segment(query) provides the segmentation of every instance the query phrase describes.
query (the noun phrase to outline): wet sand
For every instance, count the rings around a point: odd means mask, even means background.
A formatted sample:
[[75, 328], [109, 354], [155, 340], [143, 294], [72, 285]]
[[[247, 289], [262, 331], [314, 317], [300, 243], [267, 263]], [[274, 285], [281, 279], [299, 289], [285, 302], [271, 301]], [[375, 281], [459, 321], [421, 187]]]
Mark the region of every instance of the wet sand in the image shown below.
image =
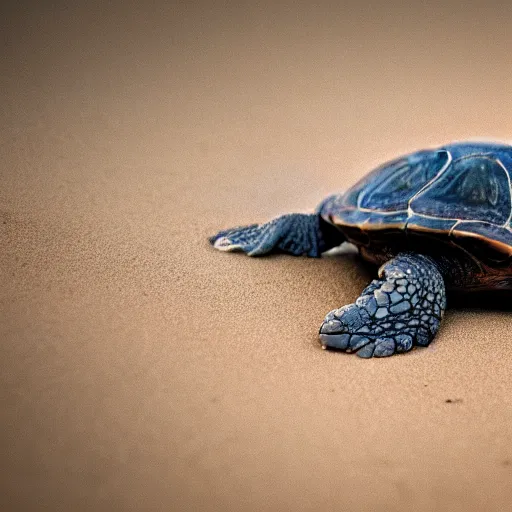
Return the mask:
[[279, 213], [312, 209], [327, 194], [347, 187], [376, 165], [403, 152], [465, 138], [511, 139], [512, 124], [510, 4], [460, 8], [453, 5], [403, 8], [330, 4], [283, 6], [158, 2], [144, 4], [131, 1], [74, 7], [62, 2], [50, 7], [17, 2], [2, 20], [3, 51], [0, 57], [0, 296], [2, 467], [0, 502], [2, 510], [325, 511], [505, 511], [512, 501], [512, 354], [510, 309], [486, 302], [451, 308], [433, 345], [379, 361], [321, 350], [316, 333], [326, 311], [353, 301], [373, 275], [354, 253], [313, 260], [283, 256], [256, 259], [213, 251], [207, 236], [232, 225], [263, 221]]

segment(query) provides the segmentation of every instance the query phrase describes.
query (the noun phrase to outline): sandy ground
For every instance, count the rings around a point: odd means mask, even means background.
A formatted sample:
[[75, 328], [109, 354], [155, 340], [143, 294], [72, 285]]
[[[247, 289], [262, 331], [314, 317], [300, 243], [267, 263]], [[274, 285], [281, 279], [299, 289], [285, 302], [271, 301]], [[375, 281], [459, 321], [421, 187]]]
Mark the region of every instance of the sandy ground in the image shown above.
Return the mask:
[[458, 7], [445, 2], [427, 7], [365, 7], [338, 3], [260, 4], [258, 3], [94, 2], [80, 8], [64, 2], [15, 3], [2, 15], [0, 67], [0, 288], [1, 506], [4, 511], [152, 510], [157, 511], [512, 511], [512, 355], [510, 311], [452, 307], [431, 347], [383, 360], [360, 360], [354, 356], [321, 351], [316, 332], [326, 312], [354, 300], [373, 274], [354, 254], [312, 260], [282, 256], [259, 259], [213, 251], [205, 239], [218, 229], [312, 208], [328, 193], [343, 189], [380, 162], [409, 150], [472, 137], [507, 139], [512, 135], [511, 4]]

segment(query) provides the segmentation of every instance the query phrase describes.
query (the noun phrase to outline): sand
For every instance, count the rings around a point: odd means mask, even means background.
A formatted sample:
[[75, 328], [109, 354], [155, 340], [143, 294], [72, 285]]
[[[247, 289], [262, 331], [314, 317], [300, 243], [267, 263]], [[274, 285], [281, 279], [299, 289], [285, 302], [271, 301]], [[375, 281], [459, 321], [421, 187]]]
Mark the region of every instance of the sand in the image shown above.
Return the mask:
[[280, 213], [312, 209], [325, 195], [347, 187], [380, 162], [407, 151], [466, 138], [508, 139], [512, 133], [510, 4], [460, 8], [454, 5], [392, 7], [331, 4], [178, 3], [151, 2], [41, 3], [16, 2], [2, 18], [0, 67], [0, 343], [1, 450], [0, 505], [4, 511], [125, 511], [511, 511], [512, 493], [512, 355], [510, 311], [491, 307], [451, 308], [433, 345], [384, 360], [363, 360], [351, 355], [321, 351], [316, 332], [327, 311], [353, 301], [373, 274], [353, 253], [312, 260], [283, 256], [256, 259], [213, 251], [206, 237], [223, 227], [265, 220]]

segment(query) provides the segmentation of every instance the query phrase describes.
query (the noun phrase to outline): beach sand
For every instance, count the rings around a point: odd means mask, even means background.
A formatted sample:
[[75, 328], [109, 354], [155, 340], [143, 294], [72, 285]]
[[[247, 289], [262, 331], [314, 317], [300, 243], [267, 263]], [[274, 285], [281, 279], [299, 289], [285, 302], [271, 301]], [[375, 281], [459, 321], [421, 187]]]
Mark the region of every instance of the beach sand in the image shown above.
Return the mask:
[[460, 8], [446, 3], [428, 7], [361, 6], [335, 3], [296, 5], [156, 2], [87, 2], [81, 8], [65, 3], [14, 3], [2, 19], [3, 50], [0, 57], [0, 334], [1, 456], [0, 507], [6, 511], [112, 511], [511, 511], [512, 493], [512, 354], [510, 309], [486, 305], [449, 309], [435, 343], [401, 356], [372, 360], [321, 350], [316, 333], [327, 311], [353, 301], [374, 274], [353, 252], [314, 259], [275, 256], [256, 259], [213, 251], [206, 238], [221, 228], [266, 220], [280, 213], [312, 210], [326, 194], [345, 189], [376, 165], [405, 152], [467, 138], [509, 139], [512, 133], [510, 4]]

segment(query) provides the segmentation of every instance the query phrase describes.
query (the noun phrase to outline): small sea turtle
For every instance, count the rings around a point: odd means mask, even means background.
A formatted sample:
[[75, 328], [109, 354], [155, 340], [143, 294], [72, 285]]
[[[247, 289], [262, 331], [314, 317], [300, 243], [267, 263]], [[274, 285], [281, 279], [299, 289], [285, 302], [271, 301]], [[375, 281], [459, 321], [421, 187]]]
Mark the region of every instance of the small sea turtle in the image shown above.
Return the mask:
[[466, 291], [512, 289], [511, 173], [512, 169], [512, 145], [470, 142], [450, 144], [440, 148], [418, 151], [384, 164], [365, 177], [346, 192], [326, 198], [313, 214], [291, 214], [280, 216], [269, 222], [221, 231], [209, 240], [220, 251], [242, 251], [253, 257], [274, 251], [314, 257], [344, 242], [355, 244], [364, 258], [379, 265], [378, 278], [370, 283], [354, 303], [329, 312], [320, 328], [320, 340], [324, 348], [335, 348], [367, 358], [374, 356], [381, 357], [408, 351], [415, 345], [427, 346], [438, 331], [446, 304], [445, 289]]

